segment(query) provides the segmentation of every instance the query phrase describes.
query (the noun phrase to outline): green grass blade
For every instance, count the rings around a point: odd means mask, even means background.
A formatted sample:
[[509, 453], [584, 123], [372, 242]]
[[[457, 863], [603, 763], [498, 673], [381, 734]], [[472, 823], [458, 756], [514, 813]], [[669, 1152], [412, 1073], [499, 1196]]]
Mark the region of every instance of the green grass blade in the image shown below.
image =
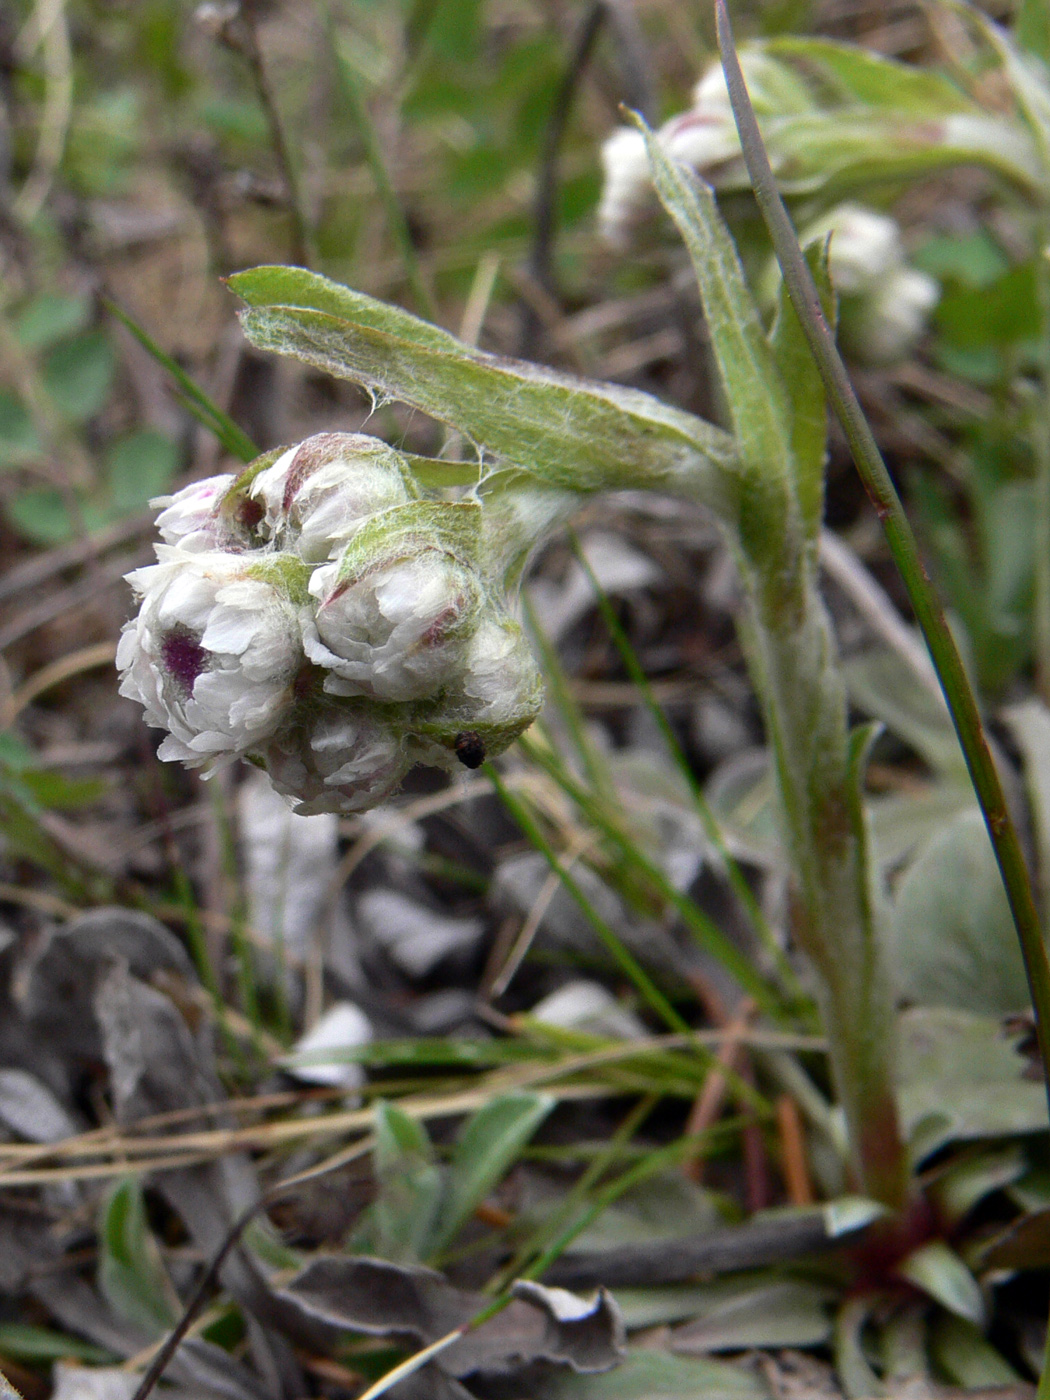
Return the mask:
[[700, 947], [719, 959], [745, 992], [751, 995], [765, 1012], [775, 1018], [783, 1017], [784, 1009], [780, 998], [745, 955], [698, 905], [674, 886], [659, 866], [646, 855], [610, 815], [607, 805], [576, 782], [554, 756], [527, 738], [518, 741], [530, 759], [543, 769], [576, 804], [589, 820], [615, 847], [624, 860], [637, 867], [663, 898], [674, 907]]
[[176, 383], [185, 406], [202, 425], [212, 433], [230, 454], [246, 464], [259, 455], [258, 449], [247, 435], [192, 379], [128, 314], [115, 303], [106, 299], [106, 307], [125, 327], [158, 364], [162, 366]]
[[[688, 1024], [624, 945], [621, 939], [595, 908], [578, 882], [564, 866], [527, 807], [507, 786], [493, 764], [487, 763], [485, 770], [509, 813], [535, 848], [543, 855], [616, 963], [654, 1013], [671, 1029], [682, 1034], [691, 1035]], [[719, 1064], [718, 1068], [735, 1094], [751, 1107], [762, 1111], [766, 1108], [765, 1099], [738, 1075]], [[705, 1045], [693, 1038], [692, 1047], [702, 1060], [713, 1066], [716, 1058]]]
[[[755, 932], [775, 967], [784, 990], [800, 1005], [807, 1000], [804, 990], [760, 907], [742, 870], [727, 848], [716, 818], [665, 714], [656, 700], [647, 676], [609, 600], [589, 564], [575, 534], [571, 532], [570, 537], [577, 557], [592, 585], [600, 612], [633, 683], [638, 689], [666, 744], [669, 754], [686, 782], [706, 835], [722, 861], [730, 885], [747, 914]], [[762, 1006], [769, 1000], [769, 990], [766, 986], [762, 995], [753, 986], [750, 990]]]

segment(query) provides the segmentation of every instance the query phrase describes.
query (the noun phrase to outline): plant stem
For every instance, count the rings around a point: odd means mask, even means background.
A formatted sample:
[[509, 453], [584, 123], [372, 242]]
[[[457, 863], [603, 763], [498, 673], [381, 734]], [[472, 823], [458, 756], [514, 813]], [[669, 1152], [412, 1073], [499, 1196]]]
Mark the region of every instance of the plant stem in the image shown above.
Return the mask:
[[822, 462], [800, 459], [794, 448], [791, 400], [748, 289], [740, 259], [709, 188], [672, 160], [646, 129], [647, 146], [657, 191], [680, 229], [692, 258], [738, 444], [736, 490], [721, 518], [734, 547], [748, 608], [740, 628], [752, 677], [763, 705], [793, 881], [793, 933], [817, 973], [815, 988], [827, 1033], [835, 1086], [846, 1117], [855, 1178], [860, 1189], [894, 1211], [905, 1208], [910, 1194], [910, 1170], [895, 1103], [895, 1006], [871, 894], [867, 827], [858, 789], [866, 750], [849, 735], [845, 692], [833, 631], [818, 587], [818, 550]]
[[[725, 0], [715, 0], [720, 51], [744, 157], [758, 205], [765, 220], [793, 304], [823, 378], [828, 396], [848, 439], [861, 478], [883, 526], [890, 549], [931, 655], [991, 838], [1020, 941], [1036, 1016], [1038, 1038], [1050, 1100], [1050, 964], [1017, 832], [1007, 810], [1003, 790], [985, 738], [976, 701], [929, 578], [922, 563], [912, 529], [838, 353], [815, 286], [769, 164], [733, 44]], [[1050, 1397], [1050, 1382], [1044, 1374], [1039, 1395]]]
[[894, 1209], [904, 1209], [910, 1193], [910, 1170], [895, 1103], [895, 1037], [893, 992], [873, 907], [867, 856], [868, 836], [857, 792], [860, 762], [852, 757], [844, 685], [836, 659], [831, 626], [815, 583], [815, 562], [811, 556], [797, 565], [802, 580], [795, 599], [776, 577], [755, 579], [745, 565], [752, 616], [744, 635], [753, 674], [762, 697], [798, 894], [793, 920], [794, 933], [819, 974], [816, 987], [838, 1098], [845, 1112], [855, 1176], [864, 1193]]

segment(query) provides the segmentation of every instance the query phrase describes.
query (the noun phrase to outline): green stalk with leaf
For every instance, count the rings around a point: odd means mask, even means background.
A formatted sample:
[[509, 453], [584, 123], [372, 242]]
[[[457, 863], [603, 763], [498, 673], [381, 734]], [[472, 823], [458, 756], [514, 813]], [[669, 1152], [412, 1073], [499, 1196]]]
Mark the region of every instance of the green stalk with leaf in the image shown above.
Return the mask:
[[[300, 624], [311, 629], [295, 692], [324, 743], [337, 734], [340, 767], [310, 772], [308, 789], [298, 788], [294, 764], [305, 754], [291, 714], [276, 737], [231, 735], [246, 757], [279, 767], [283, 792], [310, 791], [311, 810], [325, 810], [329, 786], [384, 743], [404, 759], [406, 735], [424, 761], [482, 762], [490, 733], [502, 749], [537, 711], [531, 690], [498, 725], [486, 719], [500, 684], [490, 656], [470, 651], [489, 613], [510, 637], [510, 614], [530, 552], [564, 524], [586, 495], [630, 487], [670, 493], [706, 507], [719, 522], [737, 563], [743, 591], [742, 641], [766, 726], [791, 885], [790, 932], [811, 966], [856, 1188], [896, 1215], [900, 1226], [899, 1275], [938, 1298], [951, 1293], [962, 1316], [981, 1317], [978, 1285], [943, 1241], [926, 1242], [898, 1102], [896, 1004], [875, 891], [862, 784], [874, 727], [850, 731], [844, 677], [818, 582], [828, 399], [842, 420], [933, 655], [998, 859], [1023, 949], [1046, 1062], [1050, 969], [1022, 854], [981, 728], [980, 714], [891, 482], [837, 357], [826, 250], [801, 251], [775, 188], [828, 192], [876, 178], [914, 176], [961, 162], [982, 164], [1045, 211], [1050, 207], [1050, 82], [1043, 53], [1023, 52], [982, 17], [955, 3], [998, 56], [1018, 103], [1016, 119], [990, 114], [948, 80], [824, 41], [782, 41], [764, 54], [775, 65], [807, 64], [825, 80], [823, 100], [754, 122], [723, 14], [722, 33], [729, 89], [749, 173], [784, 272], [775, 318], [768, 330], [711, 187], [669, 156], [662, 138], [642, 129], [654, 187], [690, 253], [726, 407], [727, 426], [721, 428], [636, 390], [590, 382], [477, 350], [424, 320], [299, 268], [259, 267], [228, 279], [244, 303], [244, 333], [257, 348], [288, 355], [436, 418], [476, 448], [477, 466], [384, 456], [366, 521], [334, 564], [307, 555], [307, 466], [285, 468], [283, 507], [255, 488], [285, 460], [271, 453], [227, 490], [220, 511], [241, 542], [271, 560], [249, 580], [274, 590], [284, 646]], [[418, 563], [427, 554], [427, 575], [452, 579], [443, 630], [413, 634], [413, 647], [442, 645], [429, 690], [421, 690], [415, 652], [395, 657], [397, 629], [372, 646], [392, 677], [385, 691], [361, 676], [359, 655], [339, 632], [339, 615], [366, 579]], [[170, 662], [180, 684], [196, 685], [208, 634], [188, 644], [181, 633]], [[393, 766], [350, 796], [361, 805], [387, 795], [403, 770]], [[1027, 5], [1017, 32], [1044, 35]], [[291, 531], [291, 481], [304, 495]], [[859, 1336], [863, 1308], [842, 1333]]]

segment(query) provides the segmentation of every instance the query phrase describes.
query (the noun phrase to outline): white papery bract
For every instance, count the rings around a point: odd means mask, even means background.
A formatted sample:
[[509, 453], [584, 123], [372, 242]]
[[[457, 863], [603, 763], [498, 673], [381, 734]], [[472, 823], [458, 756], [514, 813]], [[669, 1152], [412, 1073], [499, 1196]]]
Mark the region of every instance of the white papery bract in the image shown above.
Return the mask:
[[222, 548], [229, 543], [229, 531], [219, 512], [222, 501], [235, 479], [231, 474], [222, 474], [193, 483], [174, 494], [156, 498], [150, 503], [154, 508], [163, 507], [155, 522], [165, 543], [192, 552], [214, 551]]
[[251, 499], [258, 502], [263, 512], [258, 528], [262, 536], [282, 548], [295, 550], [306, 562], [322, 563], [338, 555], [365, 521], [381, 511], [406, 503], [410, 499], [400, 454], [381, 441], [361, 434], [321, 433], [287, 451], [254, 478], [248, 491]]
[[250, 555], [209, 552], [194, 553], [169, 546], [157, 546], [158, 562], [127, 575], [142, 604], [137, 617], [124, 626], [116, 660], [123, 675], [119, 693], [144, 704], [147, 722], [169, 730], [159, 756], [199, 766], [220, 756], [238, 756], [276, 728], [292, 703], [292, 683], [302, 662], [296, 606], [276, 582], [257, 575], [258, 565]]

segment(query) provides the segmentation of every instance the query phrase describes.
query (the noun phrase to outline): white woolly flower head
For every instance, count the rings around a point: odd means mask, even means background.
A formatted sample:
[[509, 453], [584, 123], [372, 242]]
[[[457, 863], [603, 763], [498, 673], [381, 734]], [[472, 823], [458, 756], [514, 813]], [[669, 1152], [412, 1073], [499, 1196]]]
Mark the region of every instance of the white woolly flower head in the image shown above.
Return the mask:
[[355, 813], [377, 805], [396, 790], [416, 757], [404, 737], [394, 726], [364, 703], [345, 702], [339, 706], [309, 712], [288, 725], [250, 755], [251, 760], [265, 768], [276, 791], [291, 802], [298, 814], [311, 815], [326, 812]]
[[851, 337], [863, 359], [872, 364], [885, 364], [901, 358], [909, 353], [923, 333], [929, 314], [940, 297], [940, 287], [935, 279], [918, 269], [903, 264], [893, 270], [857, 309], [856, 325], [851, 328]]
[[632, 127], [619, 127], [601, 144], [600, 157], [604, 178], [597, 214], [598, 225], [603, 238], [614, 246], [624, 245], [632, 227], [651, 203], [651, 181], [644, 137], [640, 131]]
[[237, 756], [275, 729], [293, 701], [292, 683], [303, 662], [297, 617], [297, 600], [288, 585], [289, 570], [276, 560], [263, 565], [244, 554], [187, 551], [158, 545], [158, 563], [132, 572], [128, 578], [141, 600], [139, 614], [123, 628], [116, 663], [122, 674], [120, 693], [144, 705], [147, 722], [169, 730], [159, 756], [198, 766], [221, 755]]
[[672, 119], [661, 129], [660, 139], [669, 156], [689, 166], [703, 176], [710, 173], [714, 168], [738, 157], [740, 150], [738, 134], [730, 110], [698, 108], [688, 111]]
[[192, 552], [212, 551], [228, 547], [231, 541], [229, 527], [220, 512], [220, 506], [235, 478], [230, 474], [223, 474], [192, 483], [176, 493], [156, 498], [150, 502], [152, 507], [161, 508], [156, 523], [164, 542]]
[[[924, 331], [927, 319], [940, 296], [940, 285], [927, 274], [908, 265], [900, 227], [892, 217], [853, 202], [836, 205], [804, 230], [801, 241], [806, 245], [829, 238], [828, 265], [833, 286], [840, 295], [840, 332], [843, 345], [855, 359], [871, 364], [889, 363], [908, 354]], [[770, 265], [774, 281], [779, 279], [775, 264]]]
[[[694, 88], [691, 107], [668, 120], [656, 135], [669, 156], [691, 167], [703, 178], [715, 184], [739, 183], [746, 179], [737, 132], [723, 70], [718, 62], [709, 66]], [[614, 246], [625, 246], [634, 227], [656, 206], [643, 135], [632, 127], [617, 128], [602, 144], [601, 156], [604, 178], [597, 218], [601, 235]], [[813, 110], [813, 97], [803, 80], [787, 64], [757, 45], [744, 47], [739, 55], [746, 83], [755, 111], [761, 118], [794, 115]]]
[[[600, 154], [604, 177], [597, 218], [601, 235], [613, 246], [625, 246], [633, 229], [654, 206], [655, 200], [645, 141], [642, 132], [632, 127], [621, 127], [603, 141]], [[671, 118], [656, 135], [668, 154], [704, 175], [739, 156], [739, 142], [731, 111], [727, 109], [693, 109]]]
[[410, 497], [401, 455], [382, 441], [359, 433], [321, 433], [286, 451], [251, 480], [246, 493], [263, 511], [257, 527], [261, 536], [281, 548], [295, 551], [306, 561], [319, 564], [337, 556], [363, 523], [377, 512], [406, 503]]
[[498, 755], [534, 721], [543, 706], [544, 690], [542, 677], [521, 627], [501, 610], [488, 610], [471, 638], [457, 681], [446, 689], [441, 703], [417, 719], [416, 732], [435, 746], [426, 761], [448, 767], [454, 758], [469, 768], [478, 767], [485, 758]]
[[836, 206], [806, 229], [803, 238], [805, 244], [830, 237], [828, 248], [829, 271], [835, 290], [846, 295], [862, 295], [876, 289], [889, 273], [903, 264], [905, 255], [899, 227], [894, 219], [873, 209], [849, 201]]
[[353, 539], [338, 562], [315, 569], [308, 588], [317, 605], [302, 612], [303, 644], [310, 661], [326, 670], [325, 690], [332, 694], [367, 696], [386, 701], [410, 701], [437, 694], [461, 668], [465, 649], [477, 625], [483, 601], [483, 585], [474, 563], [481, 506], [420, 501], [385, 512], [368, 523]]
[[404, 457], [382, 442], [353, 434], [323, 434], [258, 459], [237, 478], [215, 477], [162, 500], [165, 544], [157, 546], [157, 563], [127, 575], [140, 601], [138, 615], [125, 626], [118, 651], [122, 693], [144, 705], [147, 722], [168, 729], [159, 757], [209, 767], [239, 755], [267, 770], [276, 790], [305, 813], [363, 811], [390, 796], [414, 762], [474, 767], [503, 749], [536, 717], [542, 694], [541, 680], [519, 627], [506, 615], [500, 546], [505, 519], [483, 543], [481, 503], [424, 498]]

